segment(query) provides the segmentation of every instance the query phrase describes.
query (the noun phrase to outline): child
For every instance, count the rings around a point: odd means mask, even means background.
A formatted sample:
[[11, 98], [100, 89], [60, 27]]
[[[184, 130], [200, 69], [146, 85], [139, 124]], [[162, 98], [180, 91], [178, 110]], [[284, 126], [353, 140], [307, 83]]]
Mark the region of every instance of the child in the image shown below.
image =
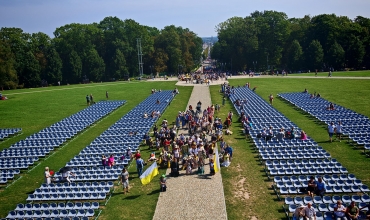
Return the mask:
[[210, 164], [210, 175], [213, 175], [211, 176], [215, 175], [214, 164], [213, 159], [210, 159], [209, 166]]
[[161, 192], [165, 192], [166, 190], [166, 176], [167, 175], [163, 174], [160, 179], [160, 190]]
[[199, 157], [198, 164], [198, 175], [203, 175], [204, 173], [204, 162], [202, 157]]

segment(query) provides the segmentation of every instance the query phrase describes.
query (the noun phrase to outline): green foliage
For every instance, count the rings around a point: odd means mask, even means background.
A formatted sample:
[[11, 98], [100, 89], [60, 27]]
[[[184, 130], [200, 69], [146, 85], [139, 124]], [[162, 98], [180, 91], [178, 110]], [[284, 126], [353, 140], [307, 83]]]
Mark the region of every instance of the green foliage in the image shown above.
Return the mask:
[[[111, 81], [123, 79], [125, 76], [138, 77], [137, 41], [140, 37], [143, 55], [144, 69], [144, 74], [151, 72], [158, 73], [166, 71], [170, 74], [177, 73], [181, 64], [183, 71], [191, 71], [199, 62], [202, 52], [202, 39], [188, 29], [172, 25], [160, 30], [156, 28], [142, 25], [131, 19], [122, 20], [116, 17], [106, 17], [100, 23], [84, 24], [72, 23], [56, 28], [53, 39], [41, 32], [32, 34], [25, 33], [19, 28], [0, 28], [0, 38], [3, 42], [1, 47], [8, 48], [5, 52], [1, 52], [4, 57], [5, 53], [8, 58], [0, 57], [7, 64], [2, 70], [1, 86], [8, 89], [15, 87], [19, 84], [27, 88], [32, 87], [44, 86], [48, 84], [57, 84], [58, 80], [63, 84], [71, 84], [85, 82], [85, 80], [96, 81]], [[15, 73], [17, 77], [5, 77], [5, 73], [10, 76]]]
[[[253, 62], [258, 62], [257, 70], [265, 70], [272, 66], [275, 69], [285, 69], [289, 71], [297, 71], [307, 69], [322, 69], [327, 70], [331, 68], [337, 69], [352, 68], [358, 69], [363, 67], [370, 68], [370, 19], [358, 16], [354, 21], [344, 16], [337, 16], [334, 14], [324, 14], [311, 17], [307, 15], [302, 18], [288, 18], [286, 14], [282, 12], [270, 11], [256, 11], [245, 17], [234, 17], [230, 18], [216, 26], [219, 42], [215, 44], [212, 50], [212, 58], [216, 59], [221, 63], [232, 63], [233, 69], [237, 71], [241, 71], [253, 68]], [[314, 58], [315, 53], [320, 57]], [[314, 45], [311, 44], [315, 41]]]

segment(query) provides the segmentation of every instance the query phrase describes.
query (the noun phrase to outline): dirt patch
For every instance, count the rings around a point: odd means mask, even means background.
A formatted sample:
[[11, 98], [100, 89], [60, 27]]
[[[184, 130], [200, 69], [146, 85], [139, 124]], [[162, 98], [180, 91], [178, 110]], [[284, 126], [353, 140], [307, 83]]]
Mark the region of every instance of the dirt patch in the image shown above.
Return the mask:
[[237, 176], [239, 177], [237, 178], [242, 178], [233, 186], [237, 189], [234, 192], [234, 197], [238, 198], [244, 201], [249, 199], [250, 197], [250, 195], [248, 191], [245, 187], [244, 185], [246, 180], [246, 177]]
[[237, 171], [239, 172], [244, 171], [240, 168], [240, 164], [239, 163], [236, 167]]

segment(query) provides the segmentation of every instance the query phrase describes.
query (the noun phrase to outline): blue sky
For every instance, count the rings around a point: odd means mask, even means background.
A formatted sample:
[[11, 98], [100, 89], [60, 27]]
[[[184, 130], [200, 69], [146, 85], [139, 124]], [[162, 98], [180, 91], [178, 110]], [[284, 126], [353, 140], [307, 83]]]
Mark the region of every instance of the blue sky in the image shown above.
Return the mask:
[[147, 25], [161, 29], [165, 26], [170, 25], [180, 26], [190, 29], [201, 37], [216, 36], [215, 27], [217, 24], [235, 16], [244, 17], [255, 11], [274, 10], [286, 13], [289, 18], [294, 17], [298, 18], [307, 15], [329, 14], [334, 13], [342, 16], [346, 16], [352, 19], [359, 15], [365, 17], [370, 17], [370, 1], [366, 0], [255, 0], [158, 0], [0, 0], [0, 27], [18, 27], [29, 33], [40, 32], [53, 36], [53, 31], [58, 27], [71, 23], [87, 23], [100, 22], [104, 17], [111, 16], [116, 16], [121, 19], [132, 19], [143, 25]]

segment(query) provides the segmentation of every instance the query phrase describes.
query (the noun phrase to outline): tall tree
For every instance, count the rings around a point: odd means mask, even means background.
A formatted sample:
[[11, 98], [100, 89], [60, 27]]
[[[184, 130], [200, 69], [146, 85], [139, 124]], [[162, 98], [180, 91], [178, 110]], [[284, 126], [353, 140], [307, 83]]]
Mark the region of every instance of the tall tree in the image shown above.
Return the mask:
[[307, 57], [306, 56], [307, 60], [306, 61], [308, 66], [310, 70], [319, 69], [323, 66], [323, 60], [324, 54], [323, 49], [319, 41], [317, 40], [313, 40], [310, 44], [306, 51]]

